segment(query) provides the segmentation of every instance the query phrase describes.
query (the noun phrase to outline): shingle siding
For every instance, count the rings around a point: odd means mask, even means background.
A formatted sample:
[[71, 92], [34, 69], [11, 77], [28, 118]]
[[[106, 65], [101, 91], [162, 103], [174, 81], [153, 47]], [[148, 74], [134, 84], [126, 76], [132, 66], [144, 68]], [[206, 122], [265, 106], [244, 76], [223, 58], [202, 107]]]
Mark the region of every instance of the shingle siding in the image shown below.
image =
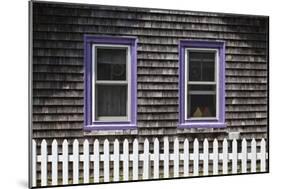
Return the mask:
[[[267, 108], [268, 88], [267, 80], [268, 18], [261, 16], [247, 16], [213, 13], [135, 8], [70, 4], [62, 4], [35, 2], [33, 8], [33, 138], [80, 138], [89, 137], [83, 130], [83, 113], [84, 71], [83, 62], [84, 58], [83, 39], [83, 34], [127, 36], [134, 36], [138, 37], [137, 75], [138, 102], [137, 116], [138, 136], [142, 137], [169, 136], [184, 135], [190, 137], [225, 137], [230, 132], [240, 132], [242, 137], [250, 138], [254, 136], [257, 138], [266, 137], [267, 127]], [[179, 78], [178, 49], [179, 39], [225, 40], [226, 44], [226, 119], [227, 127], [223, 129], [177, 129], [179, 112], [178, 111], [178, 100], [179, 96], [178, 87]], [[129, 138], [136, 135], [124, 134]], [[120, 135], [116, 131], [116, 136]]]

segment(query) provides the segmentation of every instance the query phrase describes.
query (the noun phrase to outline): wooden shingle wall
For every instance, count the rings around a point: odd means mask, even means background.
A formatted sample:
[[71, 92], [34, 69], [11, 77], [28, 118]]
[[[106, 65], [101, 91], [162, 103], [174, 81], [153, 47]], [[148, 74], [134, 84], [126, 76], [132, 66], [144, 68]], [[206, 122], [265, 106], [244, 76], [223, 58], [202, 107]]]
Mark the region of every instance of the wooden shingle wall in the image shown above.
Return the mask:
[[[256, 138], [266, 137], [267, 127], [267, 59], [268, 17], [248, 16], [183, 11], [117, 7], [89, 5], [61, 4], [37, 2], [33, 4], [33, 138], [79, 138], [95, 136], [95, 132], [91, 134], [83, 132], [83, 101], [84, 81], [83, 76], [84, 72], [83, 61], [83, 34], [101, 35], [134, 36], [138, 38], [137, 74], [138, 82], [138, 114], [137, 118], [138, 130], [133, 134], [121, 133], [122, 137], [132, 137], [137, 135], [143, 137], [167, 136], [212, 137], [223, 137], [228, 136], [229, 132], [240, 132], [241, 137]], [[226, 44], [226, 117], [227, 129], [177, 129], [178, 119], [178, 102], [179, 94], [178, 83], [179, 79], [178, 48], [179, 39], [225, 40]]]

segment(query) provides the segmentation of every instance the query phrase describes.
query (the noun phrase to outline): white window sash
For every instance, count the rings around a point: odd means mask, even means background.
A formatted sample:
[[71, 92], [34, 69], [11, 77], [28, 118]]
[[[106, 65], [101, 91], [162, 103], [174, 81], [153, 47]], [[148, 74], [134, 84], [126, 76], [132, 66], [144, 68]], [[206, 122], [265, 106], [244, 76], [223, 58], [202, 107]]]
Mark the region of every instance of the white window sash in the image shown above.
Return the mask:
[[[220, 97], [219, 96], [219, 85], [218, 87], [219, 80], [219, 76], [218, 78], [219, 72], [219, 65], [218, 67], [219, 59], [219, 54], [217, 49], [207, 48], [186, 48], [185, 51], [185, 56], [184, 60], [185, 68], [185, 72], [184, 76], [185, 84], [184, 89], [185, 87], [184, 96], [185, 102], [184, 106], [185, 110], [185, 120], [212, 120], [210, 119], [218, 120], [219, 116], [219, 102], [218, 102]], [[191, 118], [193, 117], [188, 118], [188, 112], [189, 110], [187, 102], [187, 95], [190, 94], [194, 93], [195, 94], [199, 92], [201, 92], [200, 91], [196, 92], [194, 90], [192, 91], [188, 91], [188, 86], [191, 85], [216, 85], [216, 90], [215, 92], [211, 91], [201, 91], [202, 93], [214, 93], [216, 94], [216, 116], [214, 117], [209, 117], [195, 118]], [[189, 81], [188, 69], [189, 65], [189, 61], [188, 57], [189, 51], [196, 52], [215, 52], [216, 55], [215, 56], [215, 80], [214, 82], [204, 81]], [[201, 93], [200, 94], [197, 95], [200, 95]]]
[[[94, 122], [105, 121], [112, 121], [116, 122], [121, 121], [130, 121], [131, 119], [131, 94], [130, 96], [131, 89], [131, 47], [128, 45], [119, 45], [97, 44], [93, 44], [92, 47], [92, 118]], [[127, 116], [101, 116], [97, 117], [96, 94], [95, 95], [96, 85], [127, 85]], [[126, 80], [97, 80], [97, 62], [96, 49], [100, 47], [103, 48], [115, 49], [114, 48], [118, 49], [119, 48], [126, 48], [127, 50], [126, 71]]]

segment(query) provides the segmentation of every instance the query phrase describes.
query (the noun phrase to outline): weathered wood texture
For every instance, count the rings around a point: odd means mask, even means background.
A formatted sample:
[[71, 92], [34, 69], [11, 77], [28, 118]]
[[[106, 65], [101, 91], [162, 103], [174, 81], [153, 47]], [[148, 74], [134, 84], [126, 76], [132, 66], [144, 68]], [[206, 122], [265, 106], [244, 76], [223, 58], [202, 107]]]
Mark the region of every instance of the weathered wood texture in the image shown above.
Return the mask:
[[[138, 36], [137, 74], [138, 80], [138, 115], [137, 119], [138, 129], [136, 134], [123, 133], [126, 137], [135, 136], [172, 136], [193, 133], [192, 137], [225, 137], [230, 132], [240, 132], [242, 137], [249, 138], [253, 137], [257, 138], [266, 137], [267, 125], [267, 80], [268, 18], [261, 16], [247, 16], [211, 13], [119, 7], [88, 5], [81, 5], [51, 4], [35, 2], [33, 9], [33, 47], [33, 138], [81, 138], [89, 135], [83, 131], [83, 76], [84, 72], [83, 61], [83, 34], [101, 35]], [[177, 129], [178, 119], [178, 100], [179, 96], [178, 87], [178, 45], [179, 39], [201, 39], [222, 40], [226, 41], [226, 117], [227, 129]], [[119, 133], [112, 132], [116, 137]]]

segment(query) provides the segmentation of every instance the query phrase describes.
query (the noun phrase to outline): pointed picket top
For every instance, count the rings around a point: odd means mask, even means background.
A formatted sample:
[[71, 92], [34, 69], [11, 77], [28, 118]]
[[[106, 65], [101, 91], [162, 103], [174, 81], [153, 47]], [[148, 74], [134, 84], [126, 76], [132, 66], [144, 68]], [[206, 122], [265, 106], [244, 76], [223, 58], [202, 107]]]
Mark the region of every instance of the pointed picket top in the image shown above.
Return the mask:
[[52, 146], [57, 146], [57, 144], [58, 144], [56, 139], [54, 139], [52, 143]]
[[47, 143], [45, 139], [43, 139], [41, 143], [41, 146], [43, 146], [47, 145]]
[[138, 147], [138, 139], [136, 137], [133, 142], [133, 148]]
[[204, 150], [206, 148], [208, 150], [209, 143], [207, 139], [205, 138], [203, 142]]
[[214, 147], [215, 146], [218, 146], [218, 141], [216, 137], [213, 142]]
[[194, 145], [199, 145], [199, 142], [197, 138], [195, 138], [194, 141]]
[[116, 138], [114, 141], [114, 145], [115, 145], [119, 144], [119, 140]]
[[67, 139], [64, 139], [62, 144], [63, 146], [67, 146], [68, 144], [68, 143]]
[[79, 143], [78, 139], [75, 139], [73, 143], [74, 147], [76, 145], [79, 145]]
[[156, 137], [154, 140], [154, 144], [158, 143], [159, 145], [159, 139]]
[[104, 143], [109, 143], [109, 140], [106, 138], [104, 141]]
[[89, 145], [89, 143], [88, 139], [85, 139], [83, 143], [84, 147], [85, 146]]
[[123, 144], [127, 145], [128, 143], [129, 145], [129, 142], [127, 138], [125, 138]]
[[[144, 142], [144, 146], [146, 147], [149, 146], [149, 140], [146, 138]], [[149, 149], [148, 148], [148, 150], [149, 150]]]
[[253, 138], [252, 137], [251, 146], [255, 145], [253, 146], [256, 146], [256, 140]]

